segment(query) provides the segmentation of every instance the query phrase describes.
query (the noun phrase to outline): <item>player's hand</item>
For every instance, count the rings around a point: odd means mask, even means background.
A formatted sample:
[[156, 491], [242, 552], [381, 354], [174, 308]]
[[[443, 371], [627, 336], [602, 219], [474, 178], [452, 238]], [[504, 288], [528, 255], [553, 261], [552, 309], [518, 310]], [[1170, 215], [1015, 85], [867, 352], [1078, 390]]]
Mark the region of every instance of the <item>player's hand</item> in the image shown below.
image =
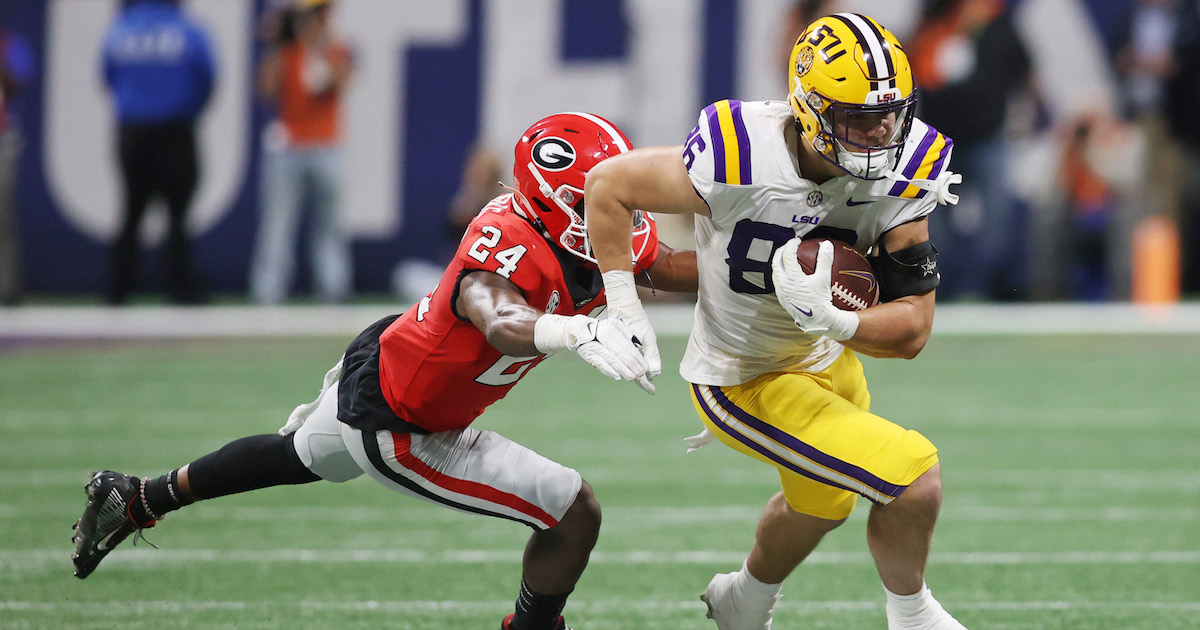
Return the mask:
[[806, 274], [797, 259], [797, 250], [801, 239], [793, 238], [776, 251], [772, 259], [773, 281], [777, 299], [802, 331], [812, 335], [829, 337], [839, 341], [850, 339], [857, 329], [859, 321], [858, 314], [837, 309], [833, 304], [831, 289], [831, 272], [834, 254], [832, 242], [826, 241], [820, 243], [813, 274]]
[[[637, 295], [632, 273], [627, 271], [609, 271], [602, 274], [606, 292], [606, 298], [609, 318], [621, 319], [627, 324], [634, 334], [648, 365], [648, 379], [651, 380], [661, 373], [661, 360], [655, 332]], [[649, 382], [638, 383], [649, 392], [653, 394], [653, 388]]]
[[624, 320], [611, 318], [590, 321], [594, 323], [595, 338], [582, 344], [575, 350], [579, 355], [603, 373], [616, 380], [632, 380], [652, 395], [656, 389], [647, 376], [648, 366], [646, 359], [639, 350], [636, 337]]
[[572, 350], [599, 371], [613, 379], [634, 381], [650, 393], [654, 393], [654, 388], [647, 377], [648, 365], [635, 342], [634, 334], [623, 320], [612, 318], [601, 320], [581, 315], [568, 317], [557, 315], [543, 315], [535, 324], [535, 345], [541, 352], [551, 352], [562, 349]]

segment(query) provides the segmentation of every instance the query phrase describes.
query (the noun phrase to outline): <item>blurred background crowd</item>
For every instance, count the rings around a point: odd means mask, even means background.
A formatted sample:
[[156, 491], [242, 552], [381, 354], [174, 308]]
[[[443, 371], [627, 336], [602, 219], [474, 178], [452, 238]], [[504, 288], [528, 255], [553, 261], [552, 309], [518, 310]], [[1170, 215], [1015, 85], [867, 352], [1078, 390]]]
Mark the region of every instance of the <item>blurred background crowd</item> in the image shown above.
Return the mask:
[[[445, 0], [0, 0], [0, 303], [150, 303], [411, 301], [433, 287], [466, 222], [511, 178], [511, 146], [530, 122], [556, 111], [589, 110], [615, 120], [638, 146], [682, 143], [704, 104], [723, 98], [784, 98], [787, 53], [807, 22], [839, 10], [869, 13], [904, 42], [920, 91], [919, 116], [955, 140], [952, 169], [963, 174], [959, 205], [934, 212], [931, 232], [942, 257], [941, 301], [1174, 301], [1200, 295], [1200, 85], [1192, 70], [1200, 60], [1200, 0]], [[691, 226], [672, 216], [661, 221], [664, 241], [688, 248]]]

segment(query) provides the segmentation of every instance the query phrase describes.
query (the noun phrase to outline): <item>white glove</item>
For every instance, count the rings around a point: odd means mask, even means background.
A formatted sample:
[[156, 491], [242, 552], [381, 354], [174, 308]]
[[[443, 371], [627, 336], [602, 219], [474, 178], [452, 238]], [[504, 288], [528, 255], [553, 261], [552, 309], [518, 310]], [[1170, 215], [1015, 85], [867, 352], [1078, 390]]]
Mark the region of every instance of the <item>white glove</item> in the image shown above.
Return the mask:
[[651, 381], [661, 373], [661, 359], [654, 330], [641, 303], [637, 293], [632, 272], [613, 270], [602, 274], [605, 290], [609, 318], [619, 318], [625, 321], [634, 334], [648, 365], [648, 377]]
[[795, 256], [801, 239], [793, 238], [777, 250], [772, 259], [773, 279], [777, 299], [794, 320], [799, 328], [808, 334], [827, 337], [841, 342], [853, 337], [859, 324], [858, 313], [837, 309], [833, 304], [831, 292], [831, 271], [834, 253], [832, 242], [826, 241], [820, 242], [814, 273], [806, 274]]
[[548, 354], [564, 349], [573, 351], [605, 375], [615, 380], [634, 380], [649, 393], [654, 394], [654, 387], [647, 378], [647, 362], [634, 342], [634, 334], [623, 320], [614, 318], [600, 320], [582, 315], [568, 316], [548, 314], [542, 316], [535, 322], [534, 335], [535, 347], [541, 352]]

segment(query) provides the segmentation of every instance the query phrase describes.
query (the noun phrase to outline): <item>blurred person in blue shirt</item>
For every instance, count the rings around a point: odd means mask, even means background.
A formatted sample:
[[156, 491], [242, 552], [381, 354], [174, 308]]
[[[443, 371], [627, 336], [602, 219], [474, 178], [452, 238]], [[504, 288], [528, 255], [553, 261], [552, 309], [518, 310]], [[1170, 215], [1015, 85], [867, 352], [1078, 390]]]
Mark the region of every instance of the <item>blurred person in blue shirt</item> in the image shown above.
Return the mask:
[[13, 305], [21, 300], [21, 272], [19, 240], [14, 196], [18, 164], [24, 144], [19, 122], [12, 108], [13, 100], [32, 79], [36, 71], [35, 53], [28, 39], [22, 35], [0, 25], [0, 305]]
[[118, 150], [125, 190], [123, 227], [113, 249], [111, 282], [107, 297], [111, 304], [125, 304], [136, 284], [138, 261], [138, 233], [150, 198], [160, 196], [166, 201], [169, 218], [166, 248], [167, 264], [166, 284], [169, 299], [176, 303], [196, 303], [201, 297], [191, 272], [187, 248], [186, 217], [198, 178], [198, 162], [195, 132], [196, 120], [209, 100], [214, 85], [215, 65], [208, 37], [180, 8], [177, 0], [136, 0], [128, 2], [108, 31], [103, 44], [103, 71], [105, 81], [113, 95], [119, 127]]

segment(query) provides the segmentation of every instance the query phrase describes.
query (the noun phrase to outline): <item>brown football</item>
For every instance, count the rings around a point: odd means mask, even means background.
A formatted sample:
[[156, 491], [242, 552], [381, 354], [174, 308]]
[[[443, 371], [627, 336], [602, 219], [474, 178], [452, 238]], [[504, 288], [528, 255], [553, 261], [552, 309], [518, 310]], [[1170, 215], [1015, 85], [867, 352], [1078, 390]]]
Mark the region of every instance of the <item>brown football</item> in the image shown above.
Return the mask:
[[[834, 247], [834, 254], [831, 272], [831, 291], [834, 305], [841, 310], [851, 311], [862, 310], [878, 303], [879, 295], [879, 287], [874, 271], [866, 258], [849, 244], [831, 240]], [[800, 242], [797, 252], [797, 260], [806, 273], [813, 273], [820, 242], [827, 239], [811, 239]]]

